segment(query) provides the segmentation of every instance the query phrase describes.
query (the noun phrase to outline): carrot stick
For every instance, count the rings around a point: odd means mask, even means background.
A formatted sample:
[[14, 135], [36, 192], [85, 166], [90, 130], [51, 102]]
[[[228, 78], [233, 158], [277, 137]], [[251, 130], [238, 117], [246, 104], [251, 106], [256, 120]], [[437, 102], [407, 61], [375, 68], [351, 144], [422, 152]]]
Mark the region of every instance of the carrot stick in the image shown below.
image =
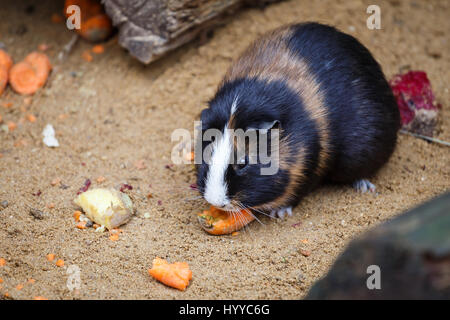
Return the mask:
[[232, 233], [242, 228], [255, 219], [254, 215], [252, 214], [250, 210], [242, 210], [238, 213], [233, 214], [233, 213], [221, 210], [215, 207], [211, 206], [211, 208], [202, 212], [198, 214], [198, 220], [205, 231], [211, 234], [216, 235], [222, 235]]
[[154, 278], [168, 286], [184, 291], [192, 278], [192, 272], [189, 268], [189, 265], [185, 262], [178, 262], [170, 264], [165, 260], [157, 257], [153, 260], [153, 264], [152, 268], [147, 271]]

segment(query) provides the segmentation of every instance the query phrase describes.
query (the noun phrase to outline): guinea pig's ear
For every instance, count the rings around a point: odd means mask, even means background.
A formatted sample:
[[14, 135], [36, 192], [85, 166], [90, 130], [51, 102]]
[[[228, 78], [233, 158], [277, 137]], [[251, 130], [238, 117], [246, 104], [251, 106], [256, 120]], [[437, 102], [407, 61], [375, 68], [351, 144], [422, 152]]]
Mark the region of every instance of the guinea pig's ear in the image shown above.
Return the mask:
[[273, 120], [275, 121], [267, 122], [261, 122], [253, 126], [248, 127], [247, 130], [259, 130], [262, 134], [266, 134], [270, 129], [279, 129], [280, 127], [280, 121], [278, 120]]

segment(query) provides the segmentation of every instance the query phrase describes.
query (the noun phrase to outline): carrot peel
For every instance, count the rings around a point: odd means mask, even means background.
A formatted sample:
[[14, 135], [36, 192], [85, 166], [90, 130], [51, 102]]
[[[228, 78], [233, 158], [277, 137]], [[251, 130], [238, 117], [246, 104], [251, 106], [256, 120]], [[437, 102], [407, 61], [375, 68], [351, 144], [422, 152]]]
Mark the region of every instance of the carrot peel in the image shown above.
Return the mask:
[[202, 228], [207, 232], [214, 235], [220, 235], [229, 234], [241, 229], [255, 219], [254, 215], [252, 214], [250, 210], [242, 210], [235, 214], [231, 212], [224, 211], [217, 208], [212, 205], [209, 210], [206, 210], [198, 214], [198, 220]]
[[147, 271], [153, 277], [164, 284], [182, 291], [184, 291], [192, 278], [192, 272], [189, 268], [189, 265], [185, 262], [178, 262], [170, 264], [165, 260], [158, 257], [153, 260], [153, 264], [152, 268]]

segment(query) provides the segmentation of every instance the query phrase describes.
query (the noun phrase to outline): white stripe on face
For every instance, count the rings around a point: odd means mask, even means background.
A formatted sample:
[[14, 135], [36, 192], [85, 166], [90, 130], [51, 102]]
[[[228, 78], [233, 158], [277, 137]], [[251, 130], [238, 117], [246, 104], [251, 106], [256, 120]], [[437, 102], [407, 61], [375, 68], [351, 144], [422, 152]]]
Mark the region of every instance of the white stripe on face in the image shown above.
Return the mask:
[[227, 185], [225, 181], [225, 174], [228, 166], [232, 148], [229, 131], [226, 125], [222, 137], [214, 142], [212, 154], [209, 169], [206, 180], [204, 198], [211, 204], [218, 207], [222, 207], [231, 203], [227, 197]]

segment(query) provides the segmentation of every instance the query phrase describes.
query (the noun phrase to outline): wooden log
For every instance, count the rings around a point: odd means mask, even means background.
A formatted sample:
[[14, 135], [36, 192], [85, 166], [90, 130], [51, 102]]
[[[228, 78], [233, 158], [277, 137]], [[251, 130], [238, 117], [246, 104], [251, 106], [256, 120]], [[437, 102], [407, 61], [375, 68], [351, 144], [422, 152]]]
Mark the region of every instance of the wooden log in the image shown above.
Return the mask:
[[[450, 193], [447, 193], [412, 210], [368, 232], [359, 238], [351, 242], [347, 248], [337, 259], [326, 276], [314, 284], [305, 299], [450, 299]], [[376, 274], [379, 270], [379, 288], [376, 287]]]
[[119, 30], [119, 44], [128, 49], [131, 54], [142, 62], [147, 64], [157, 59], [166, 53], [194, 39], [200, 32], [211, 29], [220, 22], [222, 18], [234, 12], [245, 5], [254, 5], [261, 6], [280, 0], [154, 0], [150, 1], [144, 0], [102, 0], [105, 10]]

